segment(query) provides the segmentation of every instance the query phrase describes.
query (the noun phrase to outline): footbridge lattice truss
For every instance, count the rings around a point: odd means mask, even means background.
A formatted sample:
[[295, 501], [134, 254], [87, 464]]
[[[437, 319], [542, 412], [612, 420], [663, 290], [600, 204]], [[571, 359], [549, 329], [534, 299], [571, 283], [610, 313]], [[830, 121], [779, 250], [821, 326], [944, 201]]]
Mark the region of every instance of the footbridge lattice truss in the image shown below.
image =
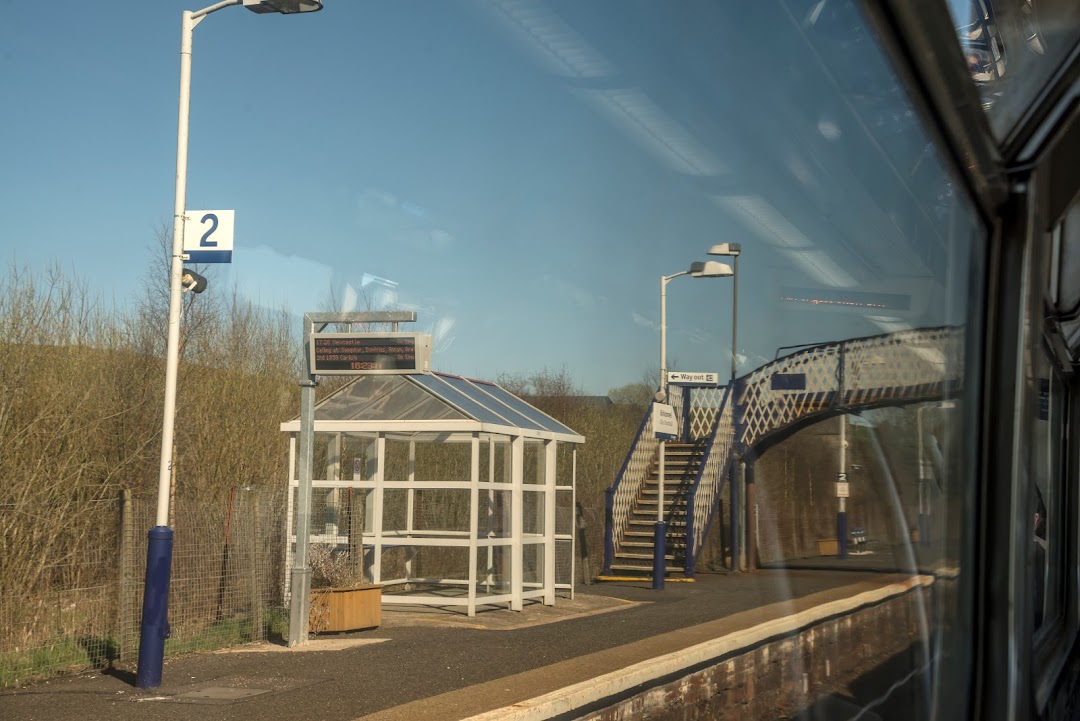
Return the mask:
[[[724, 482], [733, 476], [736, 459], [760, 451], [803, 426], [828, 416], [869, 408], [931, 401], [957, 394], [962, 386], [964, 329], [958, 326], [906, 330], [887, 334], [808, 346], [763, 365], [722, 388], [683, 386], [681, 391], [668, 394], [680, 420], [680, 441], [704, 447], [695, 476], [679, 491], [680, 517], [685, 513], [685, 574], [692, 574], [706, 533], [717, 509]], [[646, 414], [614, 484], [607, 491], [605, 555], [605, 573], [610, 573], [612, 561], [626, 536], [635, 500], [642, 491], [658, 450], [650, 413]], [[675, 510], [668, 511], [669, 528]]]

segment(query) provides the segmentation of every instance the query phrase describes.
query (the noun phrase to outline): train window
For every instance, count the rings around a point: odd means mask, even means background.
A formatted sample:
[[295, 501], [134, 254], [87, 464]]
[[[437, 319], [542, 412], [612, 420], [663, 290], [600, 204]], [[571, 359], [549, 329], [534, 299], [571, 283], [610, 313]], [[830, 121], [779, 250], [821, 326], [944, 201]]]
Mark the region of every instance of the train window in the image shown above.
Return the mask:
[[1030, 405], [1032, 418], [1029, 428], [1029, 442], [1030, 457], [1028, 466], [1033, 507], [1033, 542], [1031, 546], [1034, 602], [1033, 607], [1035, 633], [1059, 621], [1063, 610], [1066, 573], [1064, 552], [1066, 539], [1066, 485], [1063, 473], [1064, 429], [1064, 387], [1054, 368], [1045, 346], [1040, 343], [1040, 350], [1035, 353], [1027, 385], [1033, 401]]
[[[986, 226], [954, 170], [952, 154], [942, 152], [855, 0], [748, 2], [488, 0], [464, 3], [338, 3], [345, 41], [324, 43], [329, 62], [356, 69], [357, 81], [310, 99], [327, 122], [310, 151], [339, 159], [329, 183], [351, 199], [342, 222], [356, 233], [306, 248], [332, 277], [344, 310], [370, 306], [420, 308], [435, 334], [433, 365], [483, 378], [497, 377], [556, 413], [544, 367], [568, 369], [562, 391], [596, 396], [638, 385], [649, 400], [660, 386], [660, 328], [665, 327], [667, 370], [716, 372], [721, 388], [669, 389], [671, 403], [684, 404], [683, 442], [711, 444], [710, 463], [694, 487], [693, 516], [673, 524], [672, 574], [758, 562], [792, 599], [818, 588], [850, 589], [858, 578], [877, 585], [894, 573], [924, 589], [899, 599], [897, 633], [849, 669], [847, 696], [868, 707], [904, 695], [910, 718], [930, 717], [929, 701], [970, 682], [963, 583], [972, 576], [974, 419], [978, 397]], [[559, 419], [590, 436], [579, 467], [578, 498], [595, 519], [605, 519], [605, 491], [613, 485], [612, 571], [649, 575], [651, 552], [634, 532], [660, 512], [645, 478], [654, 453], [644, 438], [642, 460], [619, 474], [644, 412], [625, 429], [614, 414], [600, 422], [583, 413]], [[724, 472], [737, 452], [757, 464], [754, 505]], [[808, 694], [817, 697], [838, 690], [836, 672], [817, 657], [823, 676], [807, 672]], [[731, 273], [694, 278], [692, 262], [729, 264]], [[666, 287], [666, 315], [661, 313], [658, 280], [683, 275]], [[772, 590], [742, 596], [765, 606]]]
[[1080, 202], [1074, 202], [1062, 223], [1055, 232], [1055, 250], [1054, 261], [1051, 266], [1050, 284], [1051, 292], [1048, 300], [1053, 305], [1055, 319], [1059, 325], [1059, 333], [1065, 353], [1074, 361], [1080, 361]]
[[950, 0], [949, 5], [956, 23], [963, 52], [973, 79], [980, 87], [983, 104], [995, 133], [1000, 138], [1005, 137], [1039, 94], [1044, 85], [1067, 57], [1080, 38], [1080, 8], [1074, 0]]
[[[1025, 301], [1026, 335], [1020, 371], [1026, 402], [1022, 405], [1021, 450], [1018, 483], [1027, 484], [1031, 533], [1027, 545], [1027, 573], [1031, 604], [1033, 662], [1031, 668], [1038, 708], [1044, 707], [1077, 630], [1077, 580], [1075, 575], [1077, 524], [1077, 492], [1070, 481], [1068, 424], [1070, 396], [1068, 381], [1071, 363], [1057, 323], [1062, 303], [1075, 293], [1075, 279], [1061, 273], [1062, 265], [1070, 262], [1066, 256], [1075, 210], [1066, 212], [1063, 220], [1049, 223], [1045, 218], [1049, 205], [1042, 204], [1034, 217], [1034, 228], [1048, 228], [1047, 232], [1035, 232], [1028, 242], [1027, 273], [1030, 283]], [[1034, 175], [1037, 188], [1042, 177], [1054, 177], [1046, 172]], [[1060, 193], [1068, 188], [1054, 187]]]

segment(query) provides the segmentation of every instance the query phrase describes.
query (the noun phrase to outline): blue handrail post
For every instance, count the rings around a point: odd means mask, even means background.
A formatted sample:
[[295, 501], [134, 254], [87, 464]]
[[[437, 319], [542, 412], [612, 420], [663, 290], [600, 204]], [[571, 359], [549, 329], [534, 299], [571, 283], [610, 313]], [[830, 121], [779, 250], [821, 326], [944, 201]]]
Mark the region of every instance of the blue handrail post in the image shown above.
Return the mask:
[[667, 523], [660, 521], [655, 524], [654, 531], [653, 581], [652, 588], [658, 590], [664, 590], [664, 578], [666, 574], [666, 529]]
[[837, 525], [838, 557], [845, 560], [848, 556], [848, 520], [846, 511], [839, 511], [837, 514]]
[[[688, 578], [693, 576], [696, 564], [695, 552], [694, 533], [695, 494], [696, 484], [688, 495], [686, 503], [686, 523], [685, 532], [686, 544], [684, 568], [684, 576]], [[701, 467], [698, 471], [698, 478], [699, 480], [704, 464], [704, 460]]]
[[731, 555], [730, 570], [739, 571], [739, 554], [740, 548], [739, 539], [740, 533], [739, 514], [740, 492], [737, 472], [738, 460], [729, 465], [730, 510], [730, 551]]
[[613, 517], [614, 497], [616, 489], [613, 485], [605, 490], [605, 535], [604, 558], [603, 572], [606, 576], [611, 574], [611, 568], [614, 558], [614, 530]]

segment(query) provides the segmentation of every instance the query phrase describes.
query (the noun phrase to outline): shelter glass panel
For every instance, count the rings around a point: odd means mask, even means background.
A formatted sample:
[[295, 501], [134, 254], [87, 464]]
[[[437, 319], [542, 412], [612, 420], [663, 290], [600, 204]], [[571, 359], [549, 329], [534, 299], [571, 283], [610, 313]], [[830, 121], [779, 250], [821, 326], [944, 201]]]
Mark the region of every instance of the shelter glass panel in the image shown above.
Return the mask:
[[471, 480], [472, 461], [470, 443], [417, 443], [415, 449], [415, 480], [420, 482], [447, 481], [467, 482]]
[[493, 436], [480, 439], [479, 470], [479, 478], [480, 482], [501, 483], [510, 483], [512, 479], [510, 466], [511, 460], [509, 439], [505, 437], [500, 438]]
[[527, 586], [543, 586], [545, 572], [545, 550], [543, 544], [525, 544], [522, 550], [522, 582]]
[[367, 421], [465, 419], [464, 415], [440, 399], [409, 383], [402, 375], [369, 375], [361, 376], [319, 404], [316, 409], [315, 419], [335, 421], [358, 420]]
[[541, 430], [543, 429], [535, 421], [501, 401], [489, 392], [496, 385], [483, 381], [473, 380], [450, 376], [440, 375], [439, 377], [473, 398], [479, 403], [483, 405], [518, 427]]
[[341, 465], [341, 477], [355, 481], [370, 481], [374, 479], [378, 468], [378, 449], [375, 434], [343, 433], [341, 441], [340, 461]]
[[478, 521], [478, 535], [482, 538], [510, 538], [512, 533], [511, 513], [512, 505], [512, 492], [508, 490], [481, 490], [479, 494]]
[[546, 457], [544, 443], [539, 441], [526, 440], [524, 444], [523, 467], [523, 484], [528, 485], [544, 485], [545, 481]]
[[509, 546], [499, 547], [478, 548], [476, 552], [477, 580], [477, 593], [492, 595], [509, 593], [512, 589], [509, 569], [510, 569], [511, 550]]
[[560, 433], [574, 434], [573, 430], [553, 419], [527, 403], [523, 401], [499, 386], [487, 385], [483, 388], [494, 397], [530, 420], [539, 428], [550, 431]]
[[[433, 591], [446, 594], [451, 597], [460, 595], [469, 577], [469, 547], [419, 547], [414, 550], [411, 560], [412, 578], [418, 580], [409, 592], [428, 594]], [[437, 587], [447, 583], [461, 584], [458, 589]], [[395, 590], [395, 594], [402, 591]]]
[[546, 508], [545, 504], [546, 492], [541, 490], [531, 491], [524, 492], [522, 502], [523, 506], [522, 513], [523, 533], [528, 534], [543, 534], [545, 529], [545, 516]]
[[413, 504], [414, 512], [413, 528], [418, 531], [430, 533], [447, 532], [461, 534], [470, 531], [470, 491], [466, 489], [461, 490], [451, 489], [423, 489], [415, 491]]
[[438, 375], [416, 375], [411, 377], [413, 381], [433, 393], [447, 400], [473, 418], [482, 422], [500, 425], [514, 425], [510, 422], [451, 385]]

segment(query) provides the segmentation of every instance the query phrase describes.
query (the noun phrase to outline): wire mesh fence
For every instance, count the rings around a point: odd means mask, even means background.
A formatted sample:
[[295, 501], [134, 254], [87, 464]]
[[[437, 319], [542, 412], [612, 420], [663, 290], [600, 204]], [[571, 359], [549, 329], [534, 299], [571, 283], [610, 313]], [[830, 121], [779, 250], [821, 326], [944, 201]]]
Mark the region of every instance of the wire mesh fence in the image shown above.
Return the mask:
[[[0, 688], [65, 673], [117, 665], [132, 668], [137, 662], [148, 529], [155, 524], [156, 500], [121, 492], [116, 498], [85, 501], [62, 533], [38, 534], [44, 518], [66, 514], [66, 509], [30, 509], [13, 505], [0, 506]], [[236, 488], [217, 500], [179, 497], [173, 500], [171, 526], [175, 532], [168, 617], [171, 633], [165, 644], [166, 655], [212, 649], [284, 636], [288, 627], [284, 588], [287, 581], [286, 489]], [[560, 490], [556, 495], [556, 583], [587, 582], [599, 573], [603, 547], [603, 508], [572, 506], [573, 492]], [[312, 540], [342, 553], [361, 542], [367, 508], [363, 494], [342, 492], [335, 498], [323, 498], [312, 513], [324, 522], [313, 528]], [[384, 577], [403, 577], [407, 562], [413, 577], [468, 578], [468, 553], [460, 549], [386, 547], [382, 559]], [[460, 503], [433, 496], [413, 503], [414, 529], [455, 526], [461, 514]], [[502, 553], [478, 549], [478, 566], [486, 586], [505, 584]], [[537, 546], [525, 553], [523, 574], [527, 582], [538, 583], [543, 577], [543, 557]], [[498, 536], [502, 515], [498, 509], [501, 492], [494, 494], [491, 531]], [[358, 576], [363, 576], [373, 560], [354, 547]], [[539, 519], [543, 505], [534, 505], [530, 518]]]
[[[86, 502], [70, 524], [46, 543], [27, 546], [45, 515], [66, 513], [68, 509], [26, 509], [13, 504], [0, 507], [0, 654], [0, 686], [9, 686], [65, 672], [137, 662], [146, 554], [146, 532], [154, 523], [156, 504], [153, 498], [136, 498], [124, 491], [116, 498]], [[169, 613], [171, 634], [165, 645], [166, 654], [213, 649], [267, 638], [288, 628], [281, 595], [283, 548], [284, 493], [264, 490], [236, 488], [219, 501], [180, 497], [174, 501], [172, 526], [175, 530]]]

